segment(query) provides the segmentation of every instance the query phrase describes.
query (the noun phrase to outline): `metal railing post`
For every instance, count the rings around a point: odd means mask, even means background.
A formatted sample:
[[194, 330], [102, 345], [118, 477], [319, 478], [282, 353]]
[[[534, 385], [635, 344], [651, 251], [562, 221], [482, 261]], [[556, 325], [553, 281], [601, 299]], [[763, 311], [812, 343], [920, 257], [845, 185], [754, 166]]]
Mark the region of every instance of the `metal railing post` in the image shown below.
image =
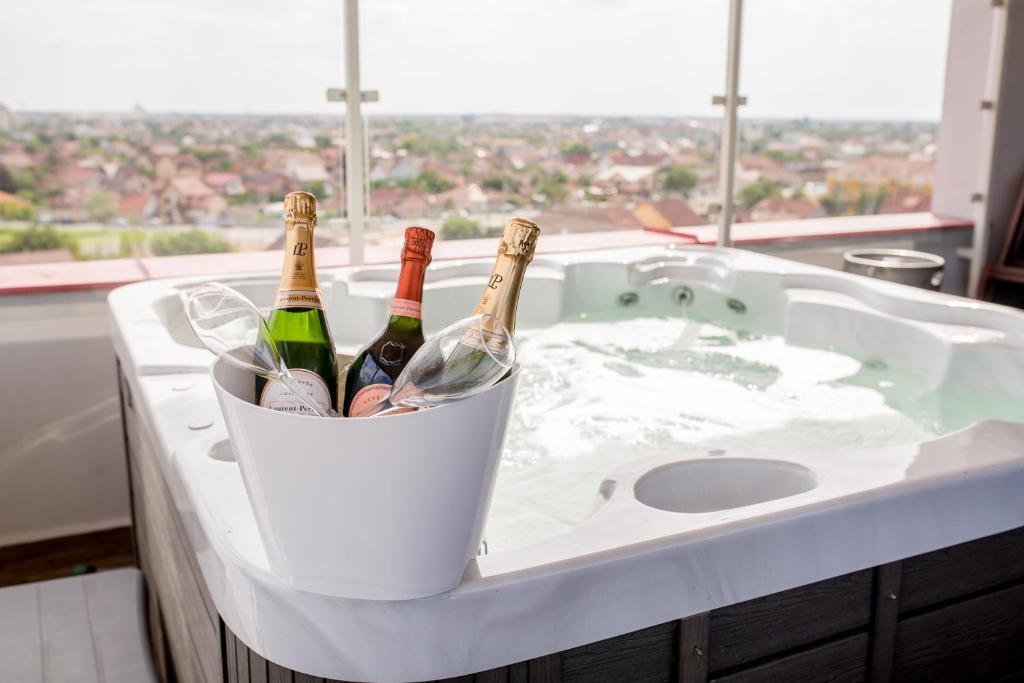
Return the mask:
[[362, 265], [364, 261], [365, 187], [366, 151], [362, 110], [362, 93], [360, 80], [358, 7], [358, 0], [346, 0], [345, 29], [346, 75], [346, 156], [345, 163], [346, 185], [346, 214], [348, 219], [350, 260], [351, 265]]
[[719, 157], [720, 189], [720, 198], [722, 206], [719, 218], [719, 233], [717, 242], [719, 246], [732, 247], [732, 235], [735, 171], [737, 155], [736, 146], [738, 107], [742, 103], [738, 91], [743, 0], [731, 0], [730, 5], [728, 47], [726, 75], [726, 93], [723, 103], [725, 107]]

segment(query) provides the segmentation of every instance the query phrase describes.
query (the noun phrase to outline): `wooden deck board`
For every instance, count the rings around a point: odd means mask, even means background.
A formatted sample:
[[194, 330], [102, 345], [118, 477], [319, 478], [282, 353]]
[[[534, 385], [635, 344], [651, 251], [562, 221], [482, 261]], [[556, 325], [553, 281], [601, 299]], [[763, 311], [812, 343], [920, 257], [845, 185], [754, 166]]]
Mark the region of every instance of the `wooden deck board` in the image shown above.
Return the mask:
[[73, 576], [76, 565], [89, 565], [98, 569], [110, 569], [134, 566], [130, 526], [111, 529], [9, 546], [0, 547], [0, 587]]

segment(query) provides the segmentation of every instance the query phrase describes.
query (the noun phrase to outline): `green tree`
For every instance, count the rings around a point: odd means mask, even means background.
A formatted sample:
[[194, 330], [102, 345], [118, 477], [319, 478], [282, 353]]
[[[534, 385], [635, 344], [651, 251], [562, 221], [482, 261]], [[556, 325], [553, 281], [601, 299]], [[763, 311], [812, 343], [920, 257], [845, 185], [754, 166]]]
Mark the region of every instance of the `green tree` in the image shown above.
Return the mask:
[[589, 147], [584, 141], [577, 140], [561, 142], [558, 146], [559, 152], [565, 156], [589, 156], [591, 152]]
[[535, 179], [536, 189], [537, 193], [544, 195], [548, 203], [558, 203], [567, 198], [569, 192], [566, 186], [568, 177], [559, 170], [547, 177]]
[[819, 203], [828, 216], [833, 216], [840, 215], [843, 210], [843, 203], [837, 191], [824, 195], [818, 198]]
[[89, 219], [98, 222], [108, 222], [117, 216], [117, 208], [110, 193], [103, 189], [97, 188], [87, 196], [83, 207]]
[[186, 232], [182, 232], [166, 235], [159, 235], [152, 240], [151, 249], [154, 255], [160, 256], [189, 254], [218, 253], [231, 251], [231, 246], [225, 239], [201, 230], [191, 230]]
[[745, 186], [737, 193], [737, 197], [742, 204], [748, 209], [752, 207], [764, 198], [778, 196], [781, 194], [781, 189], [778, 183], [765, 178], [761, 178], [756, 181]]
[[430, 194], [437, 194], [453, 188], [455, 184], [440, 175], [436, 172], [428, 169], [420, 172], [413, 182], [413, 186]]
[[856, 211], [857, 215], [865, 215], [877, 213], [887, 195], [887, 191], [885, 187], [880, 187], [875, 190], [868, 188], [862, 189], [856, 201]]
[[515, 179], [505, 173], [485, 176], [481, 181], [481, 187], [484, 189], [499, 192], [510, 192], [515, 191], [516, 187]]
[[0, 219], [15, 221], [30, 221], [35, 219], [36, 215], [36, 211], [34, 207], [30, 205], [23, 205], [13, 202], [0, 202]]
[[120, 232], [118, 236], [119, 248], [119, 255], [122, 257], [129, 257], [142, 255], [142, 251], [146, 241], [146, 232], [139, 230]]
[[326, 195], [326, 184], [322, 181], [313, 181], [305, 184], [302, 189], [314, 195], [318, 200], [322, 201]]
[[447, 240], [466, 239], [479, 237], [483, 235], [483, 230], [478, 222], [458, 214], [452, 214], [446, 218], [442, 226], [441, 233], [441, 238]]
[[667, 191], [672, 192], [686, 192], [692, 189], [697, 185], [698, 179], [696, 173], [687, 166], [677, 165], [673, 165], [661, 171], [663, 188]]
[[77, 256], [79, 249], [78, 241], [70, 235], [56, 231], [52, 226], [41, 227], [33, 226], [14, 234], [12, 238], [0, 246], [0, 252], [4, 253], [64, 249], [68, 249], [71, 253]]

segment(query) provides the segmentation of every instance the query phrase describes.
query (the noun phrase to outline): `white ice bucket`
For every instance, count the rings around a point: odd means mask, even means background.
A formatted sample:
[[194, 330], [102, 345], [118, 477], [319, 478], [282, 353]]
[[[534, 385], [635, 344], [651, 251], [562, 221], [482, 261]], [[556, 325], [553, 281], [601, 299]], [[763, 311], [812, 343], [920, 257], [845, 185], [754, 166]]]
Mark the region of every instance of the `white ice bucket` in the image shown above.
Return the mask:
[[478, 395], [445, 406], [399, 415], [352, 419], [312, 417], [273, 411], [253, 405], [254, 375], [217, 360], [211, 372], [230, 438], [267, 552], [271, 569], [280, 580], [296, 588], [339, 597], [386, 600], [409, 599], [439, 594], [455, 587], [480, 544], [518, 379], [518, 365], [511, 376]]

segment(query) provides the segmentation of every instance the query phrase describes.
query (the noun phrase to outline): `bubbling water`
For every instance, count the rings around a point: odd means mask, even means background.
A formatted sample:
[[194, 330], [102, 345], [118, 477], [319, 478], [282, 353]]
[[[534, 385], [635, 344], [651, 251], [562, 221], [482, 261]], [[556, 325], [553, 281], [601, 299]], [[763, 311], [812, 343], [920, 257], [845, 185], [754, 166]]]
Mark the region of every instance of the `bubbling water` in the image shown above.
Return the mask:
[[751, 335], [707, 323], [675, 318], [647, 318], [563, 323], [545, 329], [521, 331], [518, 342], [521, 382], [487, 528], [490, 552], [507, 550], [549, 539], [583, 522], [594, 505], [600, 482], [615, 468], [634, 459], [701, 454], [774, 455], [791, 453], [866, 448], [927, 440], [944, 430], [936, 421], [903, 409], [922, 388], [919, 379], [876, 362], [867, 364], [835, 352], [787, 345], [781, 337]]

